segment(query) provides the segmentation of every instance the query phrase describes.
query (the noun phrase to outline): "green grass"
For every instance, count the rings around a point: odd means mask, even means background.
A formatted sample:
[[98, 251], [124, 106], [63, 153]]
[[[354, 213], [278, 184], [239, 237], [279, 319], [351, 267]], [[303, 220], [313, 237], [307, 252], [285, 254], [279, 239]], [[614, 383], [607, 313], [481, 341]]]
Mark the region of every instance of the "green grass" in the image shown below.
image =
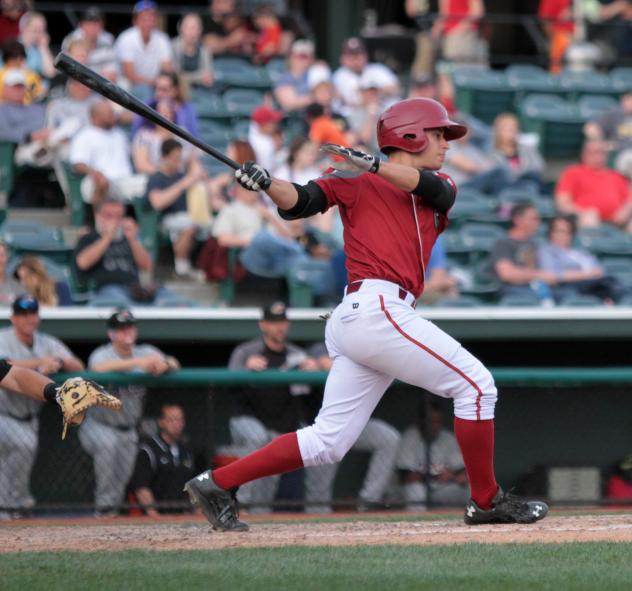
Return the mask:
[[302, 547], [176, 552], [132, 551], [101, 553], [25, 553], [0, 555], [0, 589], [26, 591], [50, 590], [75, 591], [142, 590], [146, 591], [207, 589], [213, 591], [227, 590], [284, 591], [353, 591], [430, 590], [523, 591], [591, 591], [630, 590], [632, 586], [632, 544], [599, 543], [536, 545], [491, 545], [469, 544], [450, 546]]

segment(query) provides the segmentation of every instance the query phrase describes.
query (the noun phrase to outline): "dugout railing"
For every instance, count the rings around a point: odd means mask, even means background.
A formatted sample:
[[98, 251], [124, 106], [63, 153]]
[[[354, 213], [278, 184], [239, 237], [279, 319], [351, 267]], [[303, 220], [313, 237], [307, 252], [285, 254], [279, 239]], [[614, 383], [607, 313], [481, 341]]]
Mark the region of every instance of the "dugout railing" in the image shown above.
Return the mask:
[[[613, 466], [632, 451], [632, 367], [588, 368], [503, 368], [492, 369], [501, 394], [497, 409], [496, 432], [496, 465], [499, 481], [506, 487], [517, 486], [518, 492], [547, 496], [556, 504], [607, 504], [605, 485]], [[240, 388], [300, 384], [304, 387], [299, 396], [307, 395], [308, 388], [321, 389], [327, 374], [323, 372], [283, 371], [248, 372], [228, 370], [224, 368], [189, 368], [159, 377], [149, 375], [87, 372], [83, 374], [115, 389], [117, 385], [144, 385], [149, 389], [139, 430], [151, 434], [159, 408], [166, 402], [176, 402], [184, 408], [187, 419], [186, 437], [196, 459], [195, 469], [203, 469], [214, 463], [229, 461], [237, 456], [229, 424], [234, 412], [233, 399]], [[0, 452], [1, 471], [19, 470], [18, 478], [30, 474], [27, 483], [36, 504], [28, 507], [0, 506], [5, 517], [17, 514], [92, 514], [95, 507], [95, 466], [75, 427], [66, 441], [60, 441], [61, 420], [56, 408], [46, 404], [42, 409], [35, 441], [24, 441], [25, 458], [19, 459], [20, 445], [14, 445], [14, 457], [7, 457], [6, 434]], [[446, 428], [450, 428], [452, 414], [450, 401], [427, 395], [405, 384], [394, 383], [374, 413], [377, 418], [394, 427], [401, 433], [416, 420], [418, 409], [438, 400], [444, 413]], [[357, 497], [369, 467], [369, 453], [352, 449], [337, 472], [329, 508], [347, 510], [357, 508]], [[254, 500], [246, 509], [263, 511], [280, 509], [302, 511], [305, 504], [305, 475], [299, 472], [282, 479], [271, 505]], [[397, 469], [380, 508], [405, 509], [405, 503], [397, 493]], [[135, 498], [125, 493], [117, 509], [138, 514]], [[188, 502], [180, 500], [158, 504], [161, 510], [187, 510]], [[112, 478], [116, 478], [118, 464], [112, 466]], [[432, 493], [425, 504], [433, 508]], [[54, 378], [59, 382], [68, 376], [60, 374]]]

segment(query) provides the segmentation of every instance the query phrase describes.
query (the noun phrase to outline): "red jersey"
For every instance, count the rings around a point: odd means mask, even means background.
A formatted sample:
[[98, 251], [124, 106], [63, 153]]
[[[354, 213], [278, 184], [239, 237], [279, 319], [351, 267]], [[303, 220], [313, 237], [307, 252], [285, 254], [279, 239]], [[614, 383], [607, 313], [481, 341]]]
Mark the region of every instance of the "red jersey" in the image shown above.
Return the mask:
[[438, 236], [447, 227], [447, 217], [424, 203], [423, 198], [400, 189], [376, 174], [366, 173], [356, 176], [342, 175], [338, 173], [315, 180], [327, 197], [328, 206], [338, 205], [344, 228], [344, 247], [349, 282], [365, 279], [378, 279], [392, 282], [411, 292], [417, 297], [423, 292], [425, 269], [430, 258], [432, 248]]

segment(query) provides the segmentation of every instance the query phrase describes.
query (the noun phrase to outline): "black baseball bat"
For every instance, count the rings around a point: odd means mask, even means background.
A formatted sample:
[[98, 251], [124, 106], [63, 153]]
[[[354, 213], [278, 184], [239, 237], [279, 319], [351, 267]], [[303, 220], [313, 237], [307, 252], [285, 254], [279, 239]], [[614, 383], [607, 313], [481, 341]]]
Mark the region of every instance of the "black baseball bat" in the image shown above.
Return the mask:
[[103, 96], [160, 126], [195, 146], [234, 169], [240, 168], [239, 164], [214, 148], [195, 137], [187, 131], [166, 118], [131, 94], [64, 53], [58, 53], [54, 65], [59, 70]]

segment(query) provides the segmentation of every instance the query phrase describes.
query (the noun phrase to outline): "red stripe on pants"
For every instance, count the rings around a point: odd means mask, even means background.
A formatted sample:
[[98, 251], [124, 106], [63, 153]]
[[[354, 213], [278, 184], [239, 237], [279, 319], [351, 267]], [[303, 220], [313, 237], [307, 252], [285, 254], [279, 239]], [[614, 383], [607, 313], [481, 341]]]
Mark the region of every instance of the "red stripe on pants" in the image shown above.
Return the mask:
[[482, 396], [482, 391], [474, 381], [462, 371], [425, 345], [421, 343], [405, 332], [396, 322], [385, 307], [383, 296], [380, 294], [380, 306], [386, 317], [396, 330], [405, 338], [431, 355], [439, 361], [454, 371], [470, 384], [477, 391], [476, 403], [476, 419], [480, 421], [480, 400]]

